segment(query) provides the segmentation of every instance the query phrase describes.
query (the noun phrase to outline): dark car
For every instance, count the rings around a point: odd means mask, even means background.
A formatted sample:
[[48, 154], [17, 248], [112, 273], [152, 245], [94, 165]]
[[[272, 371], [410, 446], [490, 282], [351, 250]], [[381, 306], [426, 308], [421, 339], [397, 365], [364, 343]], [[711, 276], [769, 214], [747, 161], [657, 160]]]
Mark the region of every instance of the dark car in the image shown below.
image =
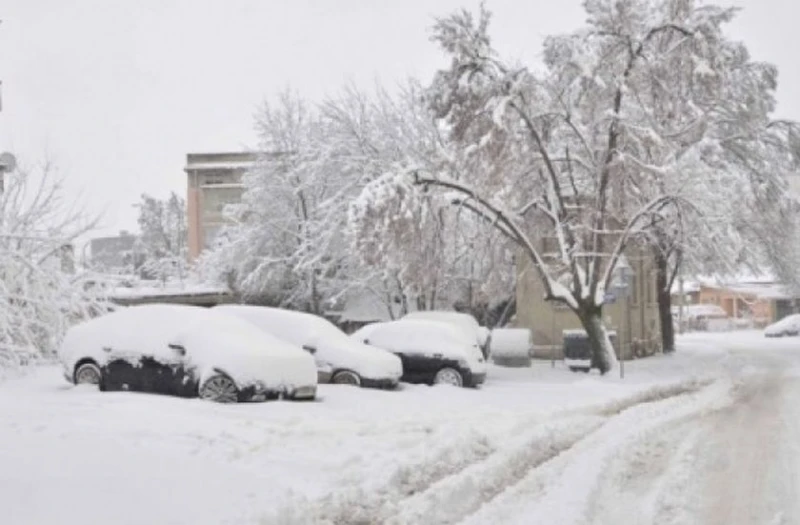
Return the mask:
[[472, 387], [484, 383], [486, 375], [486, 363], [482, 353], [476, 342], [448, 323], [425, 320], [402, 319], [397, 321], [369, 324], [350, 336], [359, 341], [391, 352], [400, 357], [403, 367], [402, 380], [409, 383], [446, 384], [457, 386]]

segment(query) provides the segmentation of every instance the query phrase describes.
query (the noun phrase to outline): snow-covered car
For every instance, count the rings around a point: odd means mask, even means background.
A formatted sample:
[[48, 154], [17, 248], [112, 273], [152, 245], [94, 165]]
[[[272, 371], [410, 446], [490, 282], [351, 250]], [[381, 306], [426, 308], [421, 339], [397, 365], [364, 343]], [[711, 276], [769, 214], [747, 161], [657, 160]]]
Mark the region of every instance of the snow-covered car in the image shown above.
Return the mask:
[[425, 320], [449, 323], [475, 339], [486, 360], [489, 357], [491, 332], [488, 328], [480, 326], [477, 320], [470, 314], [461, 312], [437, 310], [432, 310], [428, 311], [418, 311], [409, 313], [402, 317], [402, 319], [417, 320]]
[[73, 384], [96, 384], [103, 391], [123, 390], [147, 392], [206, 399], [221, 402], [254, 401], [281, 397], [292, 399], [314, 399], [318, 387], [314, 359], [301, 349], [266, 334], [240, 319], [199, 307], [171, 305], [144, 305], [121, 309], [72, 327], [67, 333], [58, 351], [65, 378]]
[[437, 321], [404, 318], [396, 321], [369, 324], [352, 334], [351, 338], [363, 343], [385, 349], [397, 355], [403, 361], [403, 380], [410, 383], [447, 384], [457, 386], [473, 387], [485, 382], [487, 366], [483, 355], [475, 340], [451, 324]]
[[242, 305], [220, 305], [211, 309], [244, 319], [263, 331], [304, 349], [313, 354], [317, 364], [319, 383], [327, 382], [375, 388], [393, 388], [397, 386], [403, 371], [401, 360], [391, 353], [356, 342], [328, 320], [312, 314], [269, 307]]
[[792, 314], [768, 326], [764, 330], [765, 337], [773, 337], [796, 336], [800, 335], [800, 314]]

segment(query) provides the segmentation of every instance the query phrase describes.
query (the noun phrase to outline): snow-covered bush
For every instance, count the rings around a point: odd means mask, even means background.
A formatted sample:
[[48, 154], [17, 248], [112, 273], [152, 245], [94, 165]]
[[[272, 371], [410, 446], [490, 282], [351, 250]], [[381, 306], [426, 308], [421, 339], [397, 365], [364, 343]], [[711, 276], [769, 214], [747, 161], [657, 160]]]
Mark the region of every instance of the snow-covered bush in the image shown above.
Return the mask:
[[6, 174], [4, 191], [0, 195], [0, 368], [12, 368], [42, 359], [53, 358], [59, 342], [67, 328], [75, 322], [97, 314], [108, 307], [102, 299], [103, 286], [96, 278], [75, 268], [73, 246], [77, 237], [86, 232], [93, 224], [83, 216], [82, 211], [65, 204], [61, 183], [50, 166], [45, 165], [38, 173], [23, 169]]

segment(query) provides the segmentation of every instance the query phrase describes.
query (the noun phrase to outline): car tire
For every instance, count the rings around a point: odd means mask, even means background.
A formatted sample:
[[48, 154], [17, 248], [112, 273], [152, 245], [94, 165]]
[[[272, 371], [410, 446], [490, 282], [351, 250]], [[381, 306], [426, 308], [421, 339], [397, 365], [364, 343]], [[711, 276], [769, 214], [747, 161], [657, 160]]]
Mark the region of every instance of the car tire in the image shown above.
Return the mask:
[[332, 384], [338, 384], [356, 386], [361, 386], [361, 379], [359, 375], [352, 371], [348, 370], [342, 370], [337, 372], [332, 376], [331, 381]]
[[221, 403], [235, 403], [238, 401], [239, 391], [234, 381], [228, 376], [224, 374], [215, 374], [208, 379], [200, 386], [198, 394], [201, 399]]
[[102, 390], [103, 376], [102, 371], [96, 363], [92, 362], [85, 362], [76, 366], [74, 374], [74, 384], [77, 385], [84, 384], [95, 385]]
[[444, 367], [439, 370], [434, 377], [433, 384], [444, 384], [453, 386], [462, 387], [464, 383], [462, 374], [456, 369], [448, 367]]

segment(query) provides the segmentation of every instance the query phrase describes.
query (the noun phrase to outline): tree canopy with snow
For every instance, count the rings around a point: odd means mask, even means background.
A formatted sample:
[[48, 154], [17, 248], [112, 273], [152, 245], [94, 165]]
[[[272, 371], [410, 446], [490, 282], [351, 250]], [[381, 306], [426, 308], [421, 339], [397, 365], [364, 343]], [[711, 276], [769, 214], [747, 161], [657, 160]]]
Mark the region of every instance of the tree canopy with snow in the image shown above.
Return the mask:
[[0, 368], [9, 368], [42, 358], [52, 358], [59, 341], [68, 327], [73, 323], [96, 314], [106, 308], [103, 298], [103, 289], [93, 276], [75, 268], [73, 250], [76, 239], [93, 227], [94, 221], [87, 219], [79, 208], [68, 205], [64, 197], [61, 181], [51, 165], [46, 164], [39, 170], [21, 168], [6, 174], [4, 187], [0, 193]]
[[544, 287], [546, 299], [566, 304], [580, 319], [592, 344], [594, 361], [603, 373], [611, 369], [616, 359], [600, 315], [618, 258], [627, 250], [641, 250], [653, 243], [659, 229], [671, 236], [670, 242], [700, 242], [716, 251], [715, 257], [750, 251], [764, 253], [742, 225], [742, 217], [756, 217], [751, 206], [769, 195], [780, 210], [786, 209], [783, 177], [794, 126], [769, 120], [774, 107], [775, 68], [751, 60], [743, 44], [731, 42], [722, 31], [736, 11], [691, 0], [587, 0], [584, 4], [588, 17], [586, 26], [570, 34], [548, 37], [544, 43], [544, 67], [538, 70], [505, 62], [492, 46], [489, 34], [490, 13], [482, 6], [477, 17], [463, 10], [436, 21], [432, 37], [450, 57], [450, 66], [438, 72], [428, 91], [430, 106], [448, 133], [446, 164], [435, 169], [410, 163], [398, 166], [368, 187], [362, 200], [363, 215], [396, 217], [398, 202], [413, 210], [417, 201], [434, 198], [475, 214], [517, 245]]
[[421, 88], [411, 81], [397, 96], [379, 88], [370, 94], [352, 87], [318, 105], [310, 103], [291, 93], [284, 93], [275, 104], [265, 104], [256, 117], [260, 140], [260, 160], [243, 178], [244, 192], [242, 203], [227, 210], [232, 224], [224, 229], [216, 246], [203, 257], [202, 267], [216, 279], [227, 281], [236, 292], [253, 299], [321, 314], [353, 293], [372, 293], [388, 304], [400, 301], [399, 312], [462, 301], [468, 307], [485, 300], [484, 287], [496, 281], [509, 295], [512, 270], [509, 260], [496, 272], [488, 272], [491, 257], [509, 255], [500, 248], [486, 250], [499, 244], [476, 229], [452, 228], [457, 223], [476, 222], [448, 208], [427, 207], [414, 210], [418, 224], [396, 240], [401, 242], [386, 250], [372, 250], [367, 237], [360, 237], [348, 220], [348, 212], [364, 186], [397, 164], [411, 160], [427, 165], [441, 163], [439, 130], [423, 102]]
[[142, 275], [164, 281], [172, 279], [184, 279], [188, 274], [188, 232], [185, 200], [172, 191], [167, 199], [159, 199], [146, 194], [141, 195], [141, 200], [136, 206], [139, 211], [138, 222], [140, 229], [140, 236], [135, 249], [141, 262], [138, 270]]

